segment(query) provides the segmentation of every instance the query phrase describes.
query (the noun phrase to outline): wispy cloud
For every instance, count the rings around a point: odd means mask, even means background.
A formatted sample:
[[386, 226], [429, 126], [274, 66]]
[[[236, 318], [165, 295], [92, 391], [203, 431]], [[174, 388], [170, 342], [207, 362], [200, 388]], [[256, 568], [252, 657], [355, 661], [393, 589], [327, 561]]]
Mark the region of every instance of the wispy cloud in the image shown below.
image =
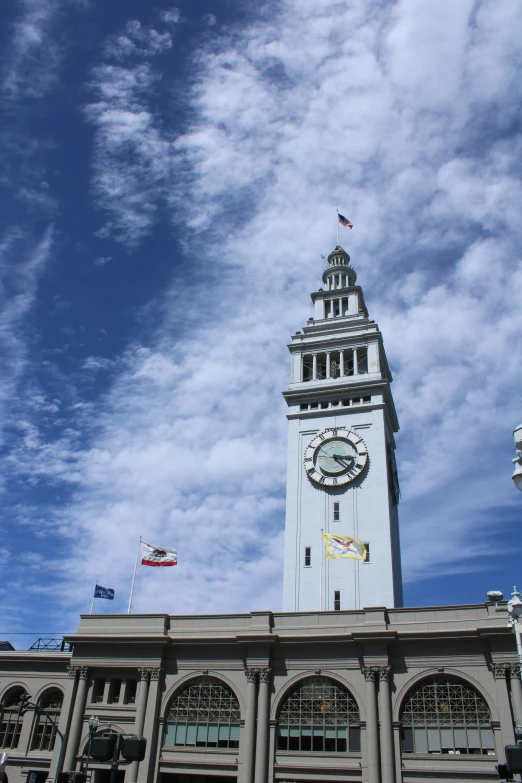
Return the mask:
[[12, 227], [5, 232], [0, 247], [0, 352], [3, 358], [3, 373], [0, 388], [0, 407], [2, 424], [5, 426], [8, 415], [6, 407], [14, 398], [17, 383], [21, 376], [26, 365], [27, 353], [26, 335], [27, 325], [27, 317], [34, 303], [39, 281], [44, 268], [50, 257], [53, 245], [53, 229], [50, 225], [37, 242], [30, 242], [20, 227]]
[[12, 99], [41, 97], [54, 85], [57, 77], [57, 68], [61, 58], [61, 46], [53, 36], [53, 29], [60, 7], [58, 0], [21, 0], [19, 14], [13, 25], [10, 49], [4, 71], [2, 84], [5, 97]]

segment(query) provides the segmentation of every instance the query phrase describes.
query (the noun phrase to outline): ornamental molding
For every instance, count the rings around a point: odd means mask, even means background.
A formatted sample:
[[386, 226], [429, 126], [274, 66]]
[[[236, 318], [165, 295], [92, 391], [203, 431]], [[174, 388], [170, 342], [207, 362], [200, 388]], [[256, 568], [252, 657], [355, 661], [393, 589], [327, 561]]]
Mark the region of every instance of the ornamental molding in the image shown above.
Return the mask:
[[88, 667], [84, 666], [76, 666], [72, 665], [67, 668], [69, 678], [76, 678], [77, 675], [79, 680], [86, 680], [88, 673]]
[[511, 663], [492, 663], [492, 671], [496, 679], [505, 679], [508, 674], [509, 676], [511, 669]]
[[269, 666], [265, 668], [245, 668], [245, 675], [248, 682], [252, 682], [254, 683], [258, 681], [263, 683], [267, 683], [271, 682], [272, 670]]
[[381, 667], [371, 667], [363, 666], [361, 669], [363, 675], [366, 681], [371, 681], [375, 682], [379, 675], [379, 671]]
[[391, 677], [391, 666], [383, 666], [378, 668], [378, 674], [379, 680], [384, 681], [390, 681]]
[[138, 667], [138, 671], [140, 675], [140, 681], [149, 680], [158, 680], [160, 676], [161, 671], [161, 667]]

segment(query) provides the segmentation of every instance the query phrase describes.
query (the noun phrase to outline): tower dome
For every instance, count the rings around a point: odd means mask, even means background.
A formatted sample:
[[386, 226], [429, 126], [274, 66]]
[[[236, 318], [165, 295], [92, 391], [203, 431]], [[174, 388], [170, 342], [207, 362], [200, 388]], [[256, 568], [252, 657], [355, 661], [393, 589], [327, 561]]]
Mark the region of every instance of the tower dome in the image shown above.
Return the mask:
[[356, 272], [350, 265], [350, 256], [342, 247], [336, 246], [328, 256], [328, 266], [322, 276], [323, 283], [330, 288], [336, 275], [341, 275], [342, 285], [333, 285], [333, 287], [343, 287], [355, 285], [357, 278]]

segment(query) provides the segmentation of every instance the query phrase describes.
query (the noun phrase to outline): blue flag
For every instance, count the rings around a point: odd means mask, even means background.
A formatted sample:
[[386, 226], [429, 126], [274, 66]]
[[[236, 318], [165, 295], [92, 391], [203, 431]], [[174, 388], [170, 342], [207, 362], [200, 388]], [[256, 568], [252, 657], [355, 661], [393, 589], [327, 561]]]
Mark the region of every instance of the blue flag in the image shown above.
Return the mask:
[[96, 584], [94, 594], [94, 598], [102, 598], [110, 600], [113, 600], [115, 592], [114, 589], [102, 587], [101, 585]]

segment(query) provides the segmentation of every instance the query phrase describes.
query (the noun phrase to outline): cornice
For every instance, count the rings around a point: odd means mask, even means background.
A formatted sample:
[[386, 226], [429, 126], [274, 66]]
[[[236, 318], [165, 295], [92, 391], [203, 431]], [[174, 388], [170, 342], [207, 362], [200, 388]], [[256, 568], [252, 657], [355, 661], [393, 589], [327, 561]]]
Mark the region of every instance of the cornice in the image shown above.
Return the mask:
[[[286, 391], [282, 392], [283, 396], [287, 402], [297, 402], [324, 399], [325, 395], [329, 394], [341, 397], [347, 394], [352, 394], [359, 391], [363, 392], [374, 391], [380, 393], [387, 390], [390, 382], [386, 379], [380, 379], [373, 377], [366, 381], [361, 381], [353, 384], [344, 382], [336, 384], [326, 383], [322, 386], [312, 385], [313, 382], [300, 382]], [[366, 378], [371, 374], [367, 374], [359, 376], [347, 376], [350, 377], [362, 377]]]

